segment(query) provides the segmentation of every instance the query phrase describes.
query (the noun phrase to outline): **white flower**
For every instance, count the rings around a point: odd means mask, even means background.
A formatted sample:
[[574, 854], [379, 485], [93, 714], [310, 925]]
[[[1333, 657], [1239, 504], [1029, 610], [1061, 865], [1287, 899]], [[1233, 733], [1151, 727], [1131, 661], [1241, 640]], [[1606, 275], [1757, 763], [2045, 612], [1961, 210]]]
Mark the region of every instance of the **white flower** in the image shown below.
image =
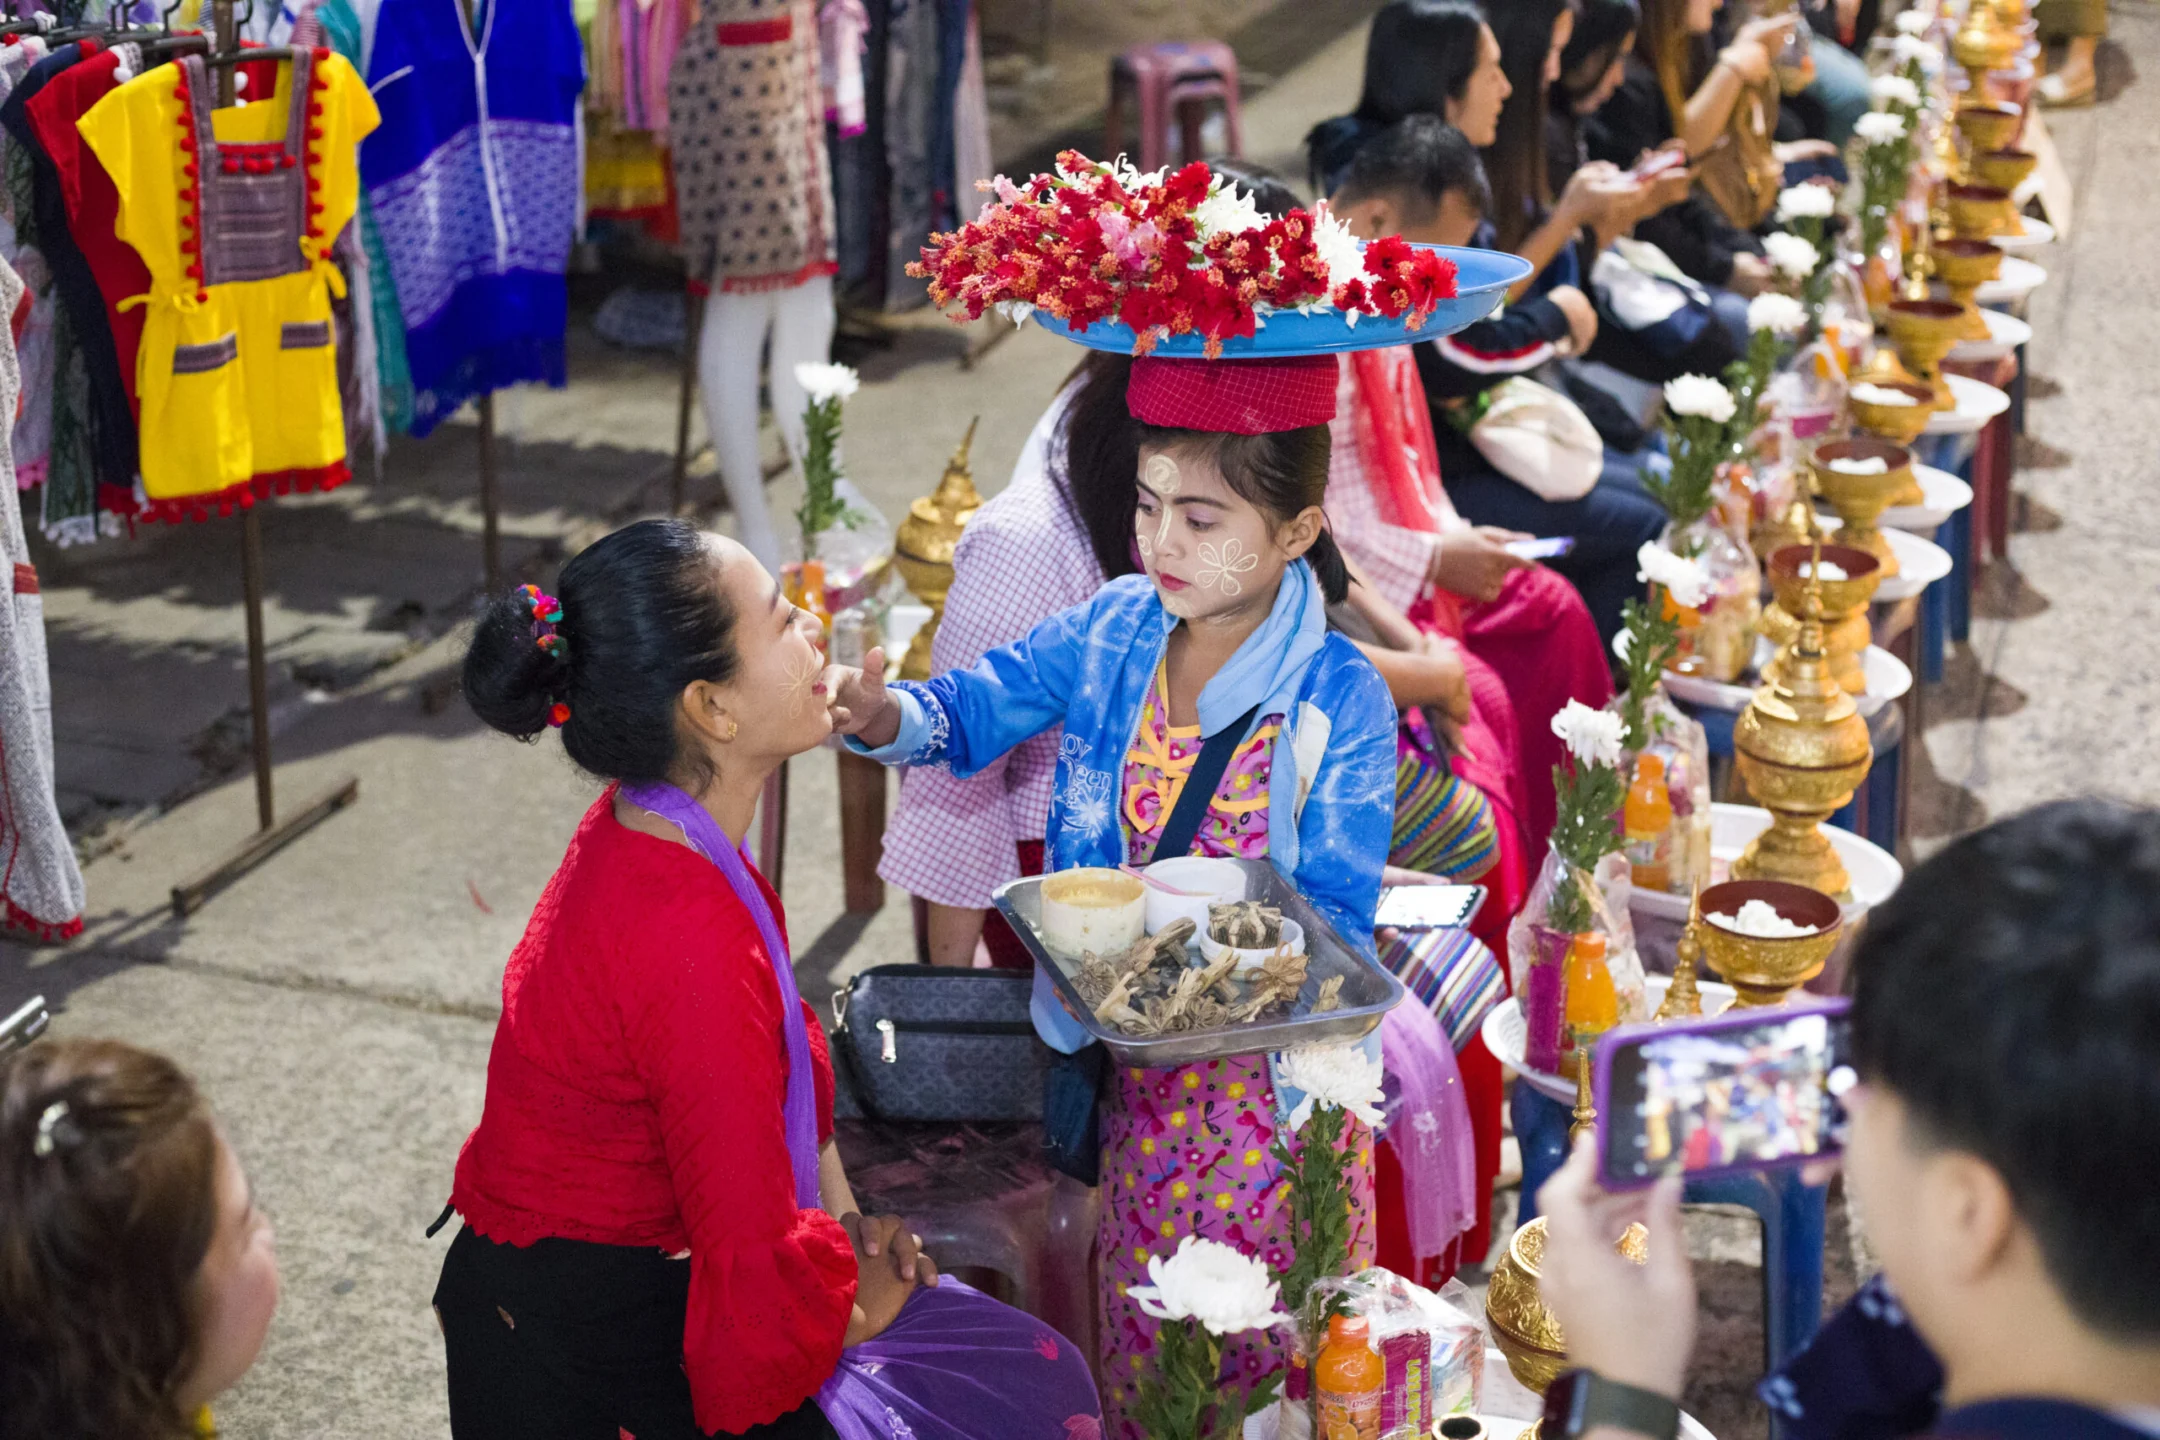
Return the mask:
[[1112, 164], [1113, 177], [1132, 199], [1135, 214], [1144, 213], [1144, 202], [1142, 192], [1159, 185], [1168, 173], [1165, 167], [1152, 172], [1140, 172], [1122, 153]]
[[1263, 228], [1268, 222], [1250, 194], [1241, 193], [1232, 182], [1218, 181], [1215, 188], [1193, 211], [1193, 219], [1205, 238], [1223, 234], [1240, 234]]
[[1782, 338], [1791, 338], [1803, 332], [1808, 324], [1808, 314], [1805, 306], [1796, 299], [1774, 291], [1761, 293], [1748, 303], [1747, 322], [1750, 331], [1768, 331]]
[[1281, 1082], [1304, 1095], [1286, 1121], [1293, 1133], [1302, 1129], [1316, 1107], [1345, 1110], [1377, 1130], [1385, 1121], [1381, 1112], [1383, 1067], [1378, 1057], [1369, 1057], [1361, 1046], [1349, 1044], [1303, 1046], [1282, 1052], [1277, 1066]]
[[1783, 189], [1778, 196], [1776, 214], [1780, 222], [1789, 223], [1796, 218], [1826, 218], [1834, 212], [1836, 196], [1830, 189], [1824, 186], [1808, 183]]
[[1551, 720], [1552, 732], [1565, 743], [1579, 766], [1600, 765], [1616, 768], [1620, 761], [1625, 727], [1623, 719], [1618, 714], [1591, 708], [1572, 698], [1564, 709]]
[[1708, 598], [1710, 589], [1709, 577], [1700, 562], [1680, 556], [1653, 541], [1644, 543], [1638, 550], [1638, 580], [1662, 586], [1678, 605], [1691, 609], [1699, 608]]
[[1616, 658], [1624, 664], [1628, 663], [1634, 640], [1634, 631], [1623, 628], [1615, 633], [1611, 646], [1612, 651]]
[[1907, 122], [1903, 116], [1881, 111], [1870, 111], [1860, 116], [1854, 126], [1855, 133], [1870, 147], [1896, 144], [1907, 134]]
[[1729, 421], [1735, 412], [1736, 403], [1730, 391], [1719, 381], [1711, 377], [1699, 375], [1683, 375], [1665, 383], [1662, 390], [1668, 410], [1677, 415], [1708, 418], [1721, 425]]
[[1346, 223], [1334, 215], [1323, 203], [1315, 209], [1312, 236], [1317, 253], [1328, 273], [1328, 286], [1330, 290], [1364, 274], [1364, 249]]
[[795, 381], [807, 392], [811, 404], [821, 404], [834, 399], [843, 400], [855, 394], [859, 388], [859, 376], [853, 368], [841, 364], [825, 363], [799, 363], [794, 370]]
[[1870, 85], [1871, 96], [1876, 105], [1882, 107], [1893, 106], [1907, 110], [1917, 110], [1922, 103], [1918, 88], [1910, 79], [1898, 74], [1886, 74], [1874, 78]]
[[1902, 69], [1910, 65], [1918, 65], [1924, 73], [1934, 73], [1941, 65], [1942, 53], [1938, 47], [1923, 39], [1910, 35], [1901, 34], [1893, 38], [1893, 53], [1898, 68]]
[[1933, 17], [1918, 8], [1901, 11], [1895, 18], [1896, 28], [1903, 36], [1923, 36], [1933, 25]]
[[[1773, 267], [1788, 278], [1803, 281], [1813, 274], [1821, 258], [1816, 246], [1804, 238], [1784, 231], [1774, 231], [1763, 238], [1764, 250]], [[1862, 116], [1862, 124], [1869, 117]]]
[[1197, 1319], [1212, 1335], [1223, 1336], [1251, 1330], [1267, 1330], [1287, 1322], [1290, 1317], [1276, 1310], [1279, 1291], [1261, 1258], [1244, 1256], [1227, 1244], [1187, 1235], [1169, 1259], [1151, 1255], [1147, 1264], [1151, 1285], [1130, 1287], [1127, 1293], [1151, 1317], [1168, 1320]]

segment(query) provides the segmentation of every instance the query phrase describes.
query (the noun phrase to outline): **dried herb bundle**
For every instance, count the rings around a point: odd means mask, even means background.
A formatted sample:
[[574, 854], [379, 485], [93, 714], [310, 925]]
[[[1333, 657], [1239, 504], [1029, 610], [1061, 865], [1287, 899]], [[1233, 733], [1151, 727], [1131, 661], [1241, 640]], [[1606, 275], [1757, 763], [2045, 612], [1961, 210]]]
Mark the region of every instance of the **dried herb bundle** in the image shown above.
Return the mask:
[[[1283, 1014], [1294, 1005], [1308, 975], [1309, 956], [1273, 953], [1249, 976], [1232, 979], [1237, 957], [1228, 951], [1210, 965], [1191, 966], [1186, 948], [1195, 930], [1191, 920], [1181, 920], [1111, 956], [1084, 954], [1074, 980], [1096, 1019], [1128, 1035], [1145, 1038], [1219, 1028]], [[1314, 1013], [1340, 1008], [1341, 976], [1322, 983]], [[1280, 912], [1254, 905], [1254, 924], [1263, 916], [1275, 926], [1279, 944]], [[1215, 907], [1219, 911], [1246, 907]]]

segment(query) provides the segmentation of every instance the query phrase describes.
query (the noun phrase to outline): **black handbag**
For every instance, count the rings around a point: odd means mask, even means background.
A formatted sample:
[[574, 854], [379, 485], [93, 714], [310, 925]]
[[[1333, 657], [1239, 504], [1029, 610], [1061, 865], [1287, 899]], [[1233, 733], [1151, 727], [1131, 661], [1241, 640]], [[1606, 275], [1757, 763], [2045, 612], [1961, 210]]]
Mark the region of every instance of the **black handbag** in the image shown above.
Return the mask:
[[833, 996], [836, 1113], [880, 1120], [963, 1122], [1033, 1121], [1042, 1119], [1044, 1074], [1051, 1054], [1037, 1037], [1028, 1011], [1033, 979], [1028, 972], [888, 964], [864, 971]]

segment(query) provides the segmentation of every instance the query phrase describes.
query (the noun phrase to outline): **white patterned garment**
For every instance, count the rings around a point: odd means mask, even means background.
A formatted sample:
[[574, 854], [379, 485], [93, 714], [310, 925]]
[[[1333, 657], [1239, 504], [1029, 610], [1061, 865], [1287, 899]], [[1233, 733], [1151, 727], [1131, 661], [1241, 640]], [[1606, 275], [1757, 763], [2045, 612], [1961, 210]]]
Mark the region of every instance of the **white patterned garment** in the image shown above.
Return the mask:
[[[10, 446], [0, 443], [0, 576], [8, 579], [8, 604], [0, 605], [0, 877], [7, 928], [53, 942], [81, 931], [85, 889], [77, 859], [56, 808], [50, 683], [41, 598], [14, 492]], [[13, 417], [22, 384], [11, 330], [0, 326], [0, 417]], [[24, 292], [23, 281], [4, 260], [0, 260], [0, 315], [11, 315]]]

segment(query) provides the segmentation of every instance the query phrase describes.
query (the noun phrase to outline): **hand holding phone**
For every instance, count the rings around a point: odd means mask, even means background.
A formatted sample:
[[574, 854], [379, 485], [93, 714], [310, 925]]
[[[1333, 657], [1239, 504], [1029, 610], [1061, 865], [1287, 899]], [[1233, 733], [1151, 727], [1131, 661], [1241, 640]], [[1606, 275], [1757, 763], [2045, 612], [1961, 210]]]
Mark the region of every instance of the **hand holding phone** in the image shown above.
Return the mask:
[[1375, 929], [1423, 930], [1466, 927], [1479, 911], [1487, 892], [1483, 886], [1442, 884], [1438, 885], [1414, 884], [1392, 887], [1383, 891], [1375, 916]]
[[1576, 547], [1576, 538], [1567, 536], [1528, 539], [1509, 542], [1503, 547], [1509, 554], [1528, 560], [1541, 560], [1568, 555]]
[[0, 1022], [0, 1055], [4, 1055], [37, 1039], [47, 1028], [50, 1018], [44, 997], [34, 996]]

